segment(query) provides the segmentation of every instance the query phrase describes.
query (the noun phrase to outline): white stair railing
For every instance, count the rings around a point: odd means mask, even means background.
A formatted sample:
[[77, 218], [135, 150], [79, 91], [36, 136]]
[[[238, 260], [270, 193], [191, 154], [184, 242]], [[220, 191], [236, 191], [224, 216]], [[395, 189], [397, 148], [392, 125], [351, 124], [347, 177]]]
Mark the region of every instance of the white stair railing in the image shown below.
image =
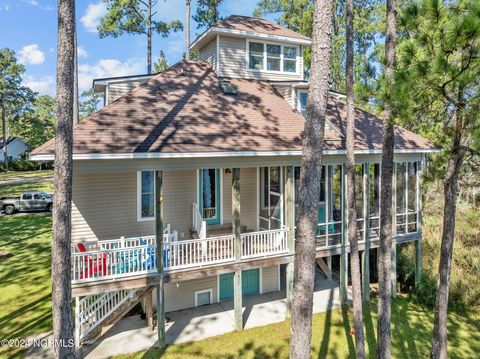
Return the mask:
[[128, 290], [123, 289], [116, 291], [103, 294], [85, 296], [81, 299], [77, 298], [76, 305], [76, 330], [77, 342], [81, 342], [94, 330], [103, 322], [117, 309], [123, 304], [133, 298], [137, 290], [138, 289], [132, 289]]
[[207, 238], [206, 229], [206, 221], [204, 221], [200, 210], [198, 205], [195, 203], [193, 203], [192, 208], [192, 226], [193, 230], [197, 232], [199, 239], [203, 239]]

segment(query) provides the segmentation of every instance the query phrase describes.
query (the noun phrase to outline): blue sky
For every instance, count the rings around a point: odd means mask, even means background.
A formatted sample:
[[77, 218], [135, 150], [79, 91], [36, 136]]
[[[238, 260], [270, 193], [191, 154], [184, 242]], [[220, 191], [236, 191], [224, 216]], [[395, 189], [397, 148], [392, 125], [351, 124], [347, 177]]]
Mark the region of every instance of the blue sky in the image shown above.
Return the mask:
[[[0, 0], [0, 48], [7, 47], [15, 51], [18, 60], [26, 66], [26, 71], [23, 82], [39, 93], [53, 95], [55, 91], [56, 43], [57, 19], [57, 2], [53, 0]], [[79, 86], [81, 91], [90, 87], [93, 78], [139, 74], [146, 73], [146, 37], [141, 35], [124, 35], [116, 39], [112, 38], [100, 39], [96, 31], [96, 26], [105, 11], [105, 6], [101, 0], [76, 0], [76, 7], [79, 54]], [[153, 46], [154, 61], [162, 48], [165, 53], [169, 64], [173, 64], [182, 58], [184, 50], [184, 32], [172, 33], [167, 39], [155, 36]], [[178, 19], [184, 22], [185, 12], [185, 0], [159, 0], [159, 19], [166, 21]], [[251, 16], [258, 0], [225, 0], [220, 7], [221, 16], [225, 17], [231, 14], [247, 15]], [[192, 19], [191, 26], [191, 41], [203, 30], [197, 29], [197, 25]], [[192, 15], [195, 11], [196, 1], [192, 0]]]

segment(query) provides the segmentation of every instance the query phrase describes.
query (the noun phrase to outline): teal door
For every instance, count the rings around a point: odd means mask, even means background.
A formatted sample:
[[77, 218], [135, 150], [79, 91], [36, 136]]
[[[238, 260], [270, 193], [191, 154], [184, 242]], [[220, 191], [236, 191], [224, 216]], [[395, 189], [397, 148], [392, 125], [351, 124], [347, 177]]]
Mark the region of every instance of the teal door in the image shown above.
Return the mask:
[[211, 225], [220, 224], [220, 213], [221, 209], [220, 204], [220, 176], [221, 174], [219, 169], [203, 169], [199, 171], [199, 195], [200, 209], [202, 216], [206, 223]]
[[[242, 271], [242, 295], [259, 294], [259, 269], [253, 269], [251, 270]], [[219, 276], [220, 284], [220, 300], [224, 300], [233, 298], [233, 279], [234, 273], [224, 274]]]

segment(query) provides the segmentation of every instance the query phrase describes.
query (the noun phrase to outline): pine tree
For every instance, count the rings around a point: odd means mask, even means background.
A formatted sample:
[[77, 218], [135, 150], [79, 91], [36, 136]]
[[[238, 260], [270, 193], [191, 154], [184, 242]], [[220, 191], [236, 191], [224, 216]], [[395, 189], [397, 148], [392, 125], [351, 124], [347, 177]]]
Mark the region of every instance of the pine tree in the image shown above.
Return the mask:
[[197, 29], [213, 26], [217, 21], [221, 20], [218, 7], [224, 0], [197, 0], [197, 9], [196, 13], [193, 17], [193, 19], [197, 24]]
[[169, 23], [161, 21], [155, 20], [158, 10], [158, 0], [103, 0], [108, 4], [107, 8], [108, 12], [102, 20], [98, 28], [100, 37], [104, 37], [111, 36], [115, 38], [125, 33], [147, 35], [147, 73], [152, 73], [152, 42], [153, 34], [158, 34], [163, 37], [167, 37], [171, 31], [177, 32], [183, 29], [182, 23], [178, 20], [174, 20]]

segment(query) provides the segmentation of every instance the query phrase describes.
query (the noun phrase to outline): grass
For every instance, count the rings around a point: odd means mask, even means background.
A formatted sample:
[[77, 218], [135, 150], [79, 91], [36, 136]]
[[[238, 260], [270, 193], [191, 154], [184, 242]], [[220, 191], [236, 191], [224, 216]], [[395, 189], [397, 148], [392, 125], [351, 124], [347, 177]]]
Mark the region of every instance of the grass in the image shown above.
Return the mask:
[[[118, 359], [151, 359], [160, 357], [164, 359], [183, 358], [207, 358], [211, 359], [230, 358], [288, 358], [289, 340], [289, 328], [290, 322], [284, 322], [228, 334], [195, 342], [168, 346], [162, 354], [157, 348], [144, 352], [114, 357]], [[433, 324], [433, 313], [421, 305], [417, 305], [405, 298], [398, 298], [393, 301], [392, 312], [392, 358], [428, 358]], [[313, 322], [312, 351], [312, 358], [355, 358], [354, 347], [354, 338], [351, 331], [353, 324], [350, 309], [342, 308], [325, 313], [315, 314]], [[454, 313], [450, 313], [448, 326], [449, 332], [449, 358], [477, 358], [480, 351], [480, 334], [478, 329], [480, 325], [480, 312], [475, 310], [468, 313], [468, 317], [464, 317]], [[365, 325], [367, 358], [375, 358], [376, 305], [373, 301], [365, 310]]]
[[[0, 281], [1, 285], [0, 298], [0, 339], [7, 338], [11, 339], [22, 338], [32, 335], [51, 331], [52, 322], [51, 315], [51, 273], [50, 269], [51, 233], [51, 216], [47, 214], [39, 214], [7, 216], [0, 217], [0, 251], [8, 251], [14, 256], [0, 261]], [[0, 358], [5, 354], [0, 347]], [[8, 358], [14, 354], [9, 353]]]
[[49, 177], [53, 176], [53, 170], [38, 170], [34, 171], [16, 171], [0, 172], [0, 182], [19, 178], [26, 179], [34, 178]]
[[0, 197], [9, 196], [19, 196], [22, 192], [29, 191], [41, 191], [49, 193], [53, 193], [53, 181], [44, 181], [46, 182], [41, 182], [26, 184], [16, 185], [12, 185], [0, 186]]

